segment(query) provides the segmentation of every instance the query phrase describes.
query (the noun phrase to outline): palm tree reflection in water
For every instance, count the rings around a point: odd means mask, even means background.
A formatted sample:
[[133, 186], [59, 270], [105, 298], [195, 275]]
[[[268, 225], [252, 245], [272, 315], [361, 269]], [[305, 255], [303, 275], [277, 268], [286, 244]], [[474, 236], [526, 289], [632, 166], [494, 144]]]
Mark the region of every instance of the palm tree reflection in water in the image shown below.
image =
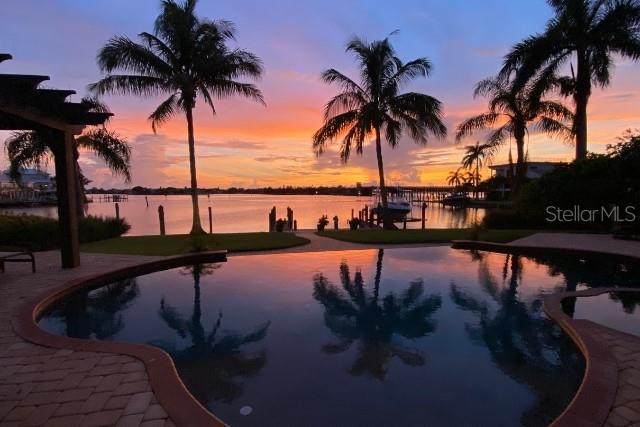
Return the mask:
[[209, 333], [202, 324], [202, 312], [200, 294], [200, 280], [202, 276], [212, 274], [220, 266], [211, 264], [185, 267], [181, 272], [193, 275], [194, 283], [194, 297], [193, 310], [190, 317], [185, 318], [163, 298], [160, 304], [159, 314], [166, 324], [178, 334], [180, 338], [188, 338], [191, 344], [181, 349], [170, 343], [156, 343], [171, 354], [181, 377], [193, 395], [204, 405], [214, 401], [231, 402], [242, 394], [243, 388], [242, 379], [257, 375], [267, 363], [266, 350], [252, 351], [242, 351], [243, 346], [263, 340], [267, 334], [270, 322], [266, 322], [248, 333], [244, 334], [231, 331], [222, 330], [223, 313], [220, 311]]
[[441, 297], [437, 295], [424, 296], [424, 285], [422, 279], [416, 280], [400, 295], [389, 293], [380, 299], [380, 286], [382, 265], [384, 250], [380, 249], [378, 253], [376, 273], [373, 290], [367, 290], [361, 272], [357, 270], [352, 280], [348, 265], [343, 261], [340, 266], [340, 277], [342, 289], [329, 282], [321, 273], [313, 276], [314, 298], [325, 307], [324, 317], [326, 325], [338, 339], [338, 343], [325, 344], [321, 349], [328, 354], [340, 353], [349, 350], [354, 343], [358, 342], [357, 357], [349, 370], [350, 374], [356, 376], [367, 374], [379, 380], [384, 380], [387, 372], [387, 365], [392, 358], [396, 357], [409, 366], [422, 366], [426, 361], [419, 350], [411, 348], [397, 337], [413, 340], [427, 336], [436, 330], [436, 321], [430, 318], [441, 306]]
[[112, 338], [125, 327], [121, 312], [127, 308], [139, 294], [139, 288], [135, 278], [130, 278], [106, 285], [87, 293], [77, 292], [62, 306], [54, 311], [52, 315], [63, 319], [66, 326], [66, 335], [70, 337], [86, 339], [94, 338], [99, 340]]
[[547, 425], [567, 404], [577, 389], [583, 369], [583, 361], [570, 341], [554, 323], [542, 314], [541, 300], [537, 298], [529, 302], [521, 300], [518, 293], [518, 287], [522, 278], [522, 258], [517, 255], [506, 255], [500, 284], [492, 274], [486, 254], [474, 253], [471, 260], [478, 263], [480, 288], [491, 298], [493, 304], [467, 293], [453, 282], [450, 287], [450, 298], [461, 309], [476, 314], [479, 322], [465, 325], [471, 341], [487, 347], [495, 364], [506, 374], [519, 383], [527, 385], [535, 395], [535, 403], [522, 416], [521, 421], [523, 425]]

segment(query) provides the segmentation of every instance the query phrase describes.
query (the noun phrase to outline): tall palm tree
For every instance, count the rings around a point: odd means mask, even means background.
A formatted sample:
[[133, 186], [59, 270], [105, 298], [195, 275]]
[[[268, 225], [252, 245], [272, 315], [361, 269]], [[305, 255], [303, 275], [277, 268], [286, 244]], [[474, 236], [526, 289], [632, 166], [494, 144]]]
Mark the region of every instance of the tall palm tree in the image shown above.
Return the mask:
[[516, 177], [512, 190], [512, 195], [516, 194], [526, 176], [525, 137], [528, 133], [529, 126], [533, 125], [536, 130], [567, 139], [572, 138], [573, 134], [565, 122], [573, 119], [572, 112], [558, 102], [540, 99], [540, 93], [530, 87], [525, 87], [517, 89], [507, 80], [499, 78], [489, 78], [481, 81], [475, 86], [474, 97], [483, 96], [488, 97], [488, 111], [466, 120], [457, 126], [456, 141], [459, 141], [477, 131], [488, 129], [492, 130], [487, 139], [488, 143], [496, 147], [504, 144], [508, 137], [513, 136], [517, 147], [516, 170]]
[[471, 172], [473, 169], [474, 178], [474, 182], [476, 198], [478, 198], [478, 187], [481, 179], [480, 170], [487, 160], [489, 162], [494, 155], [496, 150], [496, 146], [490, 143], [480, 144], [478, 140], [475, 145], [465, 146], [465, 154], [462, 159], [462, 165]]
[[[554, 12], [554, 16], [548, 21], [544, 32], [530, 36], [512, 47], [511, 51], [506, 55], [501, 73], [503, 77], [516, 73], [516, 86], [521, 87], [533, 79], [540, 88], [559, 85], [562, 93], [573, 97], [575, 108], [574, 129], [576, 136], [576, 159], [585, 158], [587, 151], [587, 108], [593, 84], [604, 88], [610, 84], [614, 55], [636, 60], [640, 59], [640, 3], [636, 0], [547, 0]], [[575, 60], [577, 67], [575, 75], [569, 78], [555, 79], [559, 69], [568, 62]]]
[[229, 21], [212, 21], [195, 15], [196, 0], [187, 0], [181, 3], [171, 0], [163, 0], [160, 14], [156, 19], [153, 33], [142, 32], [139, 36], [139, 44], [124, 36], [112, 37], [99, 52], [97, 58], [100, 69], [108, 75], [89, 87], [97, 94], [114, 93], [149, 97], [164, 94], [168, 96], [149, 117], [153, 130], [178, 113], [185, 113], [187, 123], [191, 192], [193, 215], [192, 234], [204, 233], [200, 222], [195, 157], [195, 145], [193, 111], [196, 105], [196, 100], [200, 95], [215, 115], [214, 100], [236, 95], [244, 96], [264, 104], [261, 92], [253, 84], [236, 81], [241, 77], [256, 79], [262, 75], [263, 69], [259, 58], [244, 50], [227, 48], [226, 42], [235, 38], [235, 28]]
[[[84, 216], [86, 203], [85, 188], [85, 180], [78, 162], [80, 150], [90, 151], [103, 161], [115, 175], [122, 177], [126, 182], [130, 182], [131, 178], [130, 162], [131, 152], [129, 143], [115, 132], [108, 130], [104, 125], [90, 130], [75, 138], [74, 152], [78, 202], [78, 215]], [[47, 164], [50, 158], [56, 156], [57, 147], [51, 144], [55, 139], [46, 128], [38, 130], [14, 132], [5, 142], [5, 150], [10, 163], [10, 174], [15, 180], [20, 181], [20, 170], [29, 167], [40, 167]], [[90, 111], [99, 112], [109, 112], [108, 107], [104, 104], [92, 98], [84, 98], [81, 102], [90, 106]]]
[[460, 167], [455, 171], [450, 171], [447, 180], [448, 185], [454, 186], [457, 187], [461, 186], [464, 182], [465, 181], [463, 169], [464, 168]]
[[[317, 155], [323, 154], [327, 144], [343, 136], [340, 152], [340, 156], [343, 162], [347, 162], [353, 149], [360, 155], [367, 139], [374, 135], [378, 169], [381, 200], [384, 211], [388, 208], [387, 192], [385, 184], [381, 137], [382, 131], [390, 146], [394, 148], [398, 145], [403, 131], [407, 131], [412, 140], [423, 145], [427, 143], [427, 135], [431, 133], [437, 137], [444, 137], [447, 130], [442, 121], [442, 103], [435, 98], [421, 93], [412, 92], [400, 94], [400, 90], [403, 85], [417, 77], [427, 77], [431, 69], [431, 63], [425, 58], [420, 58], [404, 63], [397, 57], [394, 49], [387, 38], [369, 43], [360, 38], [356, 37], [347, 43], [346, 51], [354, 53], [360, 69], [360, 84], [335, 69], [329, 69], [323, 72], [321, 78], [325, 83], [338, 85], [343, 90], [326, 104], [324, 114], [324, 125], [313, 135], [313, 147]], [[383, 214], [385, 228], [392, 228], [390, 216]]]

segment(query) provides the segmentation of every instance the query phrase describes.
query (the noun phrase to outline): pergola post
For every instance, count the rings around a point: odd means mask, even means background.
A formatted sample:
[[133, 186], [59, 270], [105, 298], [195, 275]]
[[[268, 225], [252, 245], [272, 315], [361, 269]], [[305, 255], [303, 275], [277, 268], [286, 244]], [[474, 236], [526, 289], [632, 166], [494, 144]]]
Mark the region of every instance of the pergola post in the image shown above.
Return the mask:
[[77, 198], [76, 196], [77, 188], [77, 180], [74, 151], [74, 137], [72, 131], [58, 131], [54, 133], [56, 140], [57, 151], [55, 157], [55, 168], [58, 204], [58, 213], [61, 238], [61, 259], [63, 268], [72, 268], [80, 266]]

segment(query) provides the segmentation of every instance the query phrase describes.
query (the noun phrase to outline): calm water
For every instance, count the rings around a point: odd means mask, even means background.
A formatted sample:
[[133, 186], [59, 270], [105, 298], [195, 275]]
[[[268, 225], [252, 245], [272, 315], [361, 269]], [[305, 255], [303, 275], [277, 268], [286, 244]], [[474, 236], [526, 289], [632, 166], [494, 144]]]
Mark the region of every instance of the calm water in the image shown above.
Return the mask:
[[638, 306], [640, 303], [640, 293], [632, 292], [614, 292], [591, 297], [581, 297], [576, 299], [573, 317], [579, 319], [586, 319], [628, 333], [640, 336], [640, 310]]
[[[286, 218], [286, 207], [291, 207], [298, 222], [298, 229], [308, 229], [315, 228], [319, 217], [325, 213], [331, 220], [336, 214], [339, 218], [341, 228], [348, 228], [347, 219], [351, 218], [351, 209], [355, 210], [355, 214], [367, 204], [371, 205], [371, 199], [367, 197], [325, 196], [282, 196], [260, 195], [214, 195], [209, 198], [205, 196], [200, 196], [200, 212], [203, 225], [208, 231], [208, 207], [212, 206], [214, 227], [215, 232], [268, 231], [268, 214], [272, 207], [276, 206], [278, 218]], [[120, 203], [120, 214], [132, 225], [129, 235], [159, 234], [158, 206], [163, 205], [165, 213], [166, 231], [170, 234], [188, 233], [191, 228], [192, 214], [190, 196], [148, 196], [149, 206], [147, 208], [144, 196], [130, 196], [128, 202]], [[427, 226], [433, 228], [462, 228], [482, 219], [484, 211], [480, 209], [453, 210], [432, 203], [427, 210]], [[115, 216], [115, 207], [113, 203], [89, 203], [88, 213], [92, 215], [107, 216]], [[54, 217], [58, 215], [55, 207], [38, 207], [26, 209], [5, 209], [4, 211]], [[420, 206], [415, 206], [413, 214], [416, 219], [421, 217]], [[420, 228], [421, 222], [408, 222], [408, 228]]]
[[181, 376], [193, 394], [206, 406], [231, 425], [405, 425], [489, 425], [494, 426], [545, 425], [562, 411], [578, 388], [584, 370], [582, 357], [561, 330], [543, 314], [540, 297], [546, 293], [591, 287], [638, 284], [640, 267], [602, 258], [537, 258], [481, 252], [458, 251], [444, 247], [231, 257], [227, 263], [180, 268], [136, 277], [71, 297], [39, 322], [46, 330], [75, 337], [150, 343], [171, 353]]

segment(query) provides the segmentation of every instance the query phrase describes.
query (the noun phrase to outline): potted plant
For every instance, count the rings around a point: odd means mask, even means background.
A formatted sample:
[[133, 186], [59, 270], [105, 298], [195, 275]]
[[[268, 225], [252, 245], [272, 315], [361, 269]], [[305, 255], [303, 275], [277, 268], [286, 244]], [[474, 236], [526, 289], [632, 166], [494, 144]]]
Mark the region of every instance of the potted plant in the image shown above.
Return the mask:
[[357, 230], [360, 222], [359, 219], [355, 218], [353, 218], [347, 221], [351, 230]]
[[275, 228], [277, 232], [283, 232], [284, 228], [287, 223], [287, 220], [285, 219], [278, 219], [276, 222]]
[[317, 225], [317, 230], [320, 231], [324, 231], [325, 227], [329, 224], [329, 221], [327, 215], [322, 215], [319, 219]]

